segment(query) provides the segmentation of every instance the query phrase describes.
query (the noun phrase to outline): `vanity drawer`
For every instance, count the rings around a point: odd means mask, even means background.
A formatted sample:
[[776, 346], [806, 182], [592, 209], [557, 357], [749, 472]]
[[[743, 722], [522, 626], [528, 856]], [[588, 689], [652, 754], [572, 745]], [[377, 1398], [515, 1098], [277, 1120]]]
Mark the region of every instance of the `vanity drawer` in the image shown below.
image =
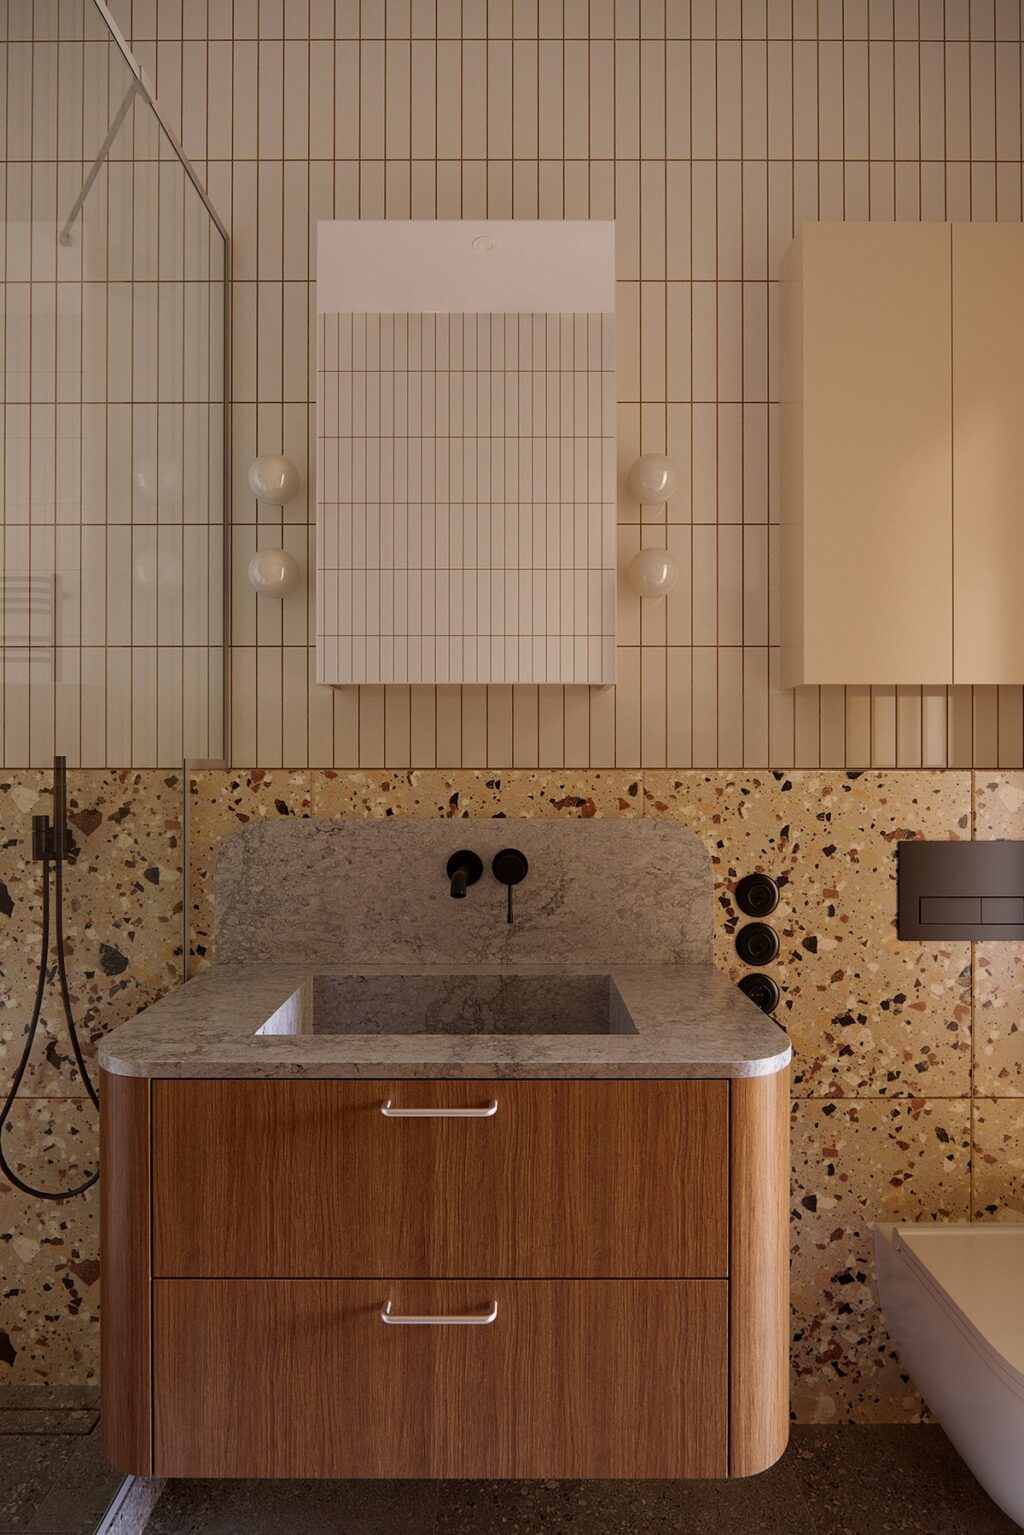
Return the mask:
[[721, 1081], [446, 1081], [161, 1080], [153, 1085], [153, 1203], [154, 1273], [159, 1276], [355, 1277], [721, 1277], [728, 1272], [728, 1084]]
[[[236, 1477], [717, 1477], [727, 1473], [727, 1283], [720, 1281], [342, 1281], [176, 1280], [154, 1284], [154, 1475]], [[498, 1314], [488, 1325], [386, 1325], [380, 1315], [387, 1301], [397, 1315]]]

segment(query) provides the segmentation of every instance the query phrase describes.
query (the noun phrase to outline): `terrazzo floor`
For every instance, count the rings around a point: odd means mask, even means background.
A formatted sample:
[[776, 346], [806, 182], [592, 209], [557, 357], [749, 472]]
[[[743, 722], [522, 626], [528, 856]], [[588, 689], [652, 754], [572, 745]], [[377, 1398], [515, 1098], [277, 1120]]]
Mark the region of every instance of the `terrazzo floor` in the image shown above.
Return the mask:
[[930, 1426], [802, 1427], [794, 1428], [790, 1448], [780, 1464], [762, 1477], [742, 1482], [336, 1482], [182, 1481], [168, 1484], [146, 1529], [148, 1535], [1010, 1535], [1019, 1528], [996, 1508], [966, 1469], [939, 1428]]
[[8, 1386], [0, 1388], [0, 1535], [93, 1535], [124, 1479], [104, 1459], [100, 1445], [99, 1424], [95, 1387], [69, 1387]]
[[[794, 1427], [790, 1447], [780, 1464], [761, 1477], [741, 1482], [426, 1482], [177, 1481], [168, 1484], [146, 1528], [147, 1535], [1010, 1535], [1018, 1529], [987, 1497], [936, 1426]], [[93, 1535], [122, 1480], [101, 1457], [96, 1407], [88, 1389], [7, 1388], [0, 1392], [0, 1535]]]

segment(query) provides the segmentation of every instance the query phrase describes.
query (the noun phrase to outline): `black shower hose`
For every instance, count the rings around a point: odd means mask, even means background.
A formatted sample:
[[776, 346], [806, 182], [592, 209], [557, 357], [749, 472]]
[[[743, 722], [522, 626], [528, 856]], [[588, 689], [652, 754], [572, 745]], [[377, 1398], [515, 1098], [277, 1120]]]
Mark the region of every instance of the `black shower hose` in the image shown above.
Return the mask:
[[[51, 859], [44, 856], [42, 879], [42, 935], [38, 977], [32, 1014], [20, 1060], [9, 1091], [0, 1113], [0, 1172], [21, 1192], [42, 1200], [59, 1201], [82, 1195], [98, 1181], [98, 1169], [78, 1186], [62, 1190], [48, 1190], [32, 1187], [15, 1173], [6, 1158], [3, 1144], [5, 1127], [12, 1111], [28, 1065], [39, 1024], [44, 996], [50, 944], [50, 889]], [[55, 913], [57, 972], [64, 1015], [75, 1059], [88, 1095], [95, 1107], [99, 1106], [98, 1096], [87, 1069], [73, 1016], [67, 978], [64, 949], [62, 858], [54, 859]]]

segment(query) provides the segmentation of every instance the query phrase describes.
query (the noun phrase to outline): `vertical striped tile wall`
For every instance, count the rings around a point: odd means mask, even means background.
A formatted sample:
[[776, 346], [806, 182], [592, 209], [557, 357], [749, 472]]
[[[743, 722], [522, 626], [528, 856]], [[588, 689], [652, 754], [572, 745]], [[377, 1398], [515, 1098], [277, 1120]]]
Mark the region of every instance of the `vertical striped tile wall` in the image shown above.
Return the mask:
[[611, 683], [615, 681], [616, 565], [614, 316], [610, 314], [320, 314], [318, 318], [317, 679], [323, 683]]
[[[92, 0], [12, 0], [0, 6], [0, 765], [41, 767], [60, 751], [73, 766], [176, 767], [183, 758], [223, 755], [223, 241], [163, 131]], [[79, 210], [75, 205], [110, 126], [118, 125], [109, 153]]]
[[[233, 760], [264, 765], [519, 766], [1015, 766], [1024, 762], [1022, 689], [904, 688], [778, 690], [775, 581], [776, 285], [779, 258], [800, 219], [1021, 219], [1021, 7], [1015, 0], [450, 0], [115, 0], [114, 8], [234, 235], [234, 472]], [[620, 499], [620, 562], [643, 544], [668, 541], [684, 573], [679, 588], [660, 607], [620, 594], [617, 688], [475, 686], [319, 688], [312, 681], [314, 617], [309, 597], [259, 605], [245, 584], [245, 562], [259, 544], [285, 544], [308, 570], [313, 564], [312, 501], [259, 509], [246, 491], [245, 469], [256, 450], [283, 449], [308, 469], [312, 424], [311, 226], [319, 217], [616, 217], [618, 225], [619, 447], [623, 467], [641, 450], [668, 450], [681, 470], [680, 494], [650, 515]]]

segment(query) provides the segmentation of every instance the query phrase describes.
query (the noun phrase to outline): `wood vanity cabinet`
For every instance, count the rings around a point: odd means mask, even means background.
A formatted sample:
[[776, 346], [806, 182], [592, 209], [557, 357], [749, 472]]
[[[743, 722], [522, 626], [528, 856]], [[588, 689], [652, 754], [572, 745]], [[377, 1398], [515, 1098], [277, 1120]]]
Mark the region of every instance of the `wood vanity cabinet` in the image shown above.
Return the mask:
[[760, 1472], [781, 1454], [788, 1433], [788, 1072], [737, 1080], [566, 1081], [152, 1080], [104, 1074], [102, 1098], [103, 1428], [106, 1455], [124, 1471], [162, 1476], [411, 1477], [713, 1477]]
[[781, 674], [782, 684], [1018, 684], [1024, 681], [1024, 523], [1019, 506], [1024, 461], [1024, 314], [1020, 301], [1024, 264], [1024, 226], [1018, 223], [878, 223], [805, 223], [783, 261], [780, 288], [780, 466]]

